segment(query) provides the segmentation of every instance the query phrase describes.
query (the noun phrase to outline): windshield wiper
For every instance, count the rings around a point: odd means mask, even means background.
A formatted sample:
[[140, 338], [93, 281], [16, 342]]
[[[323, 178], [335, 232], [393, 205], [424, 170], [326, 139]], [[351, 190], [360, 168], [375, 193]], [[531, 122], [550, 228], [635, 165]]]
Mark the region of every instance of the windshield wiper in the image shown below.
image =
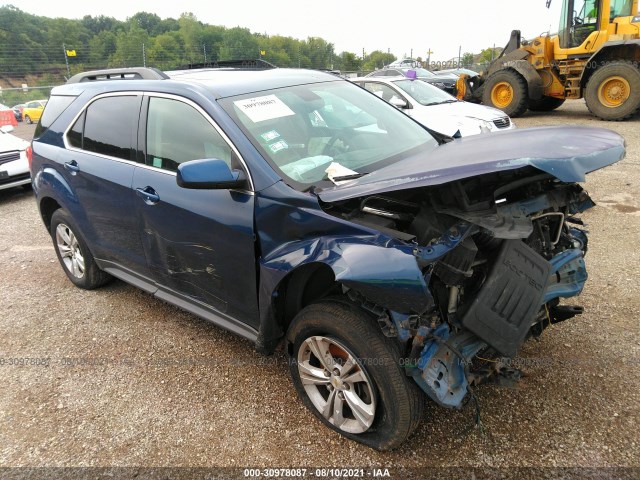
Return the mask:
[[336, 182], [350, 180], [359, 178], [367, 174], [365, 173], [356, 173], [358, 174], [345, 175], [343, 176], [333, 177], [333, 181]]

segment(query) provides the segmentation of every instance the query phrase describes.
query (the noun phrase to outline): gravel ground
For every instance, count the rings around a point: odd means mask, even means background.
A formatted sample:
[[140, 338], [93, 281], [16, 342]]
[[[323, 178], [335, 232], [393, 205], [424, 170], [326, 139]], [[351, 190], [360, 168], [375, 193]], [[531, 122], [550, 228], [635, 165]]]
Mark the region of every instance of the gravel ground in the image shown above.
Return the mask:
[[[619, 123], [603, 123], [590, 116], [582, 101], [573, 101], [550, 114], [532, 114], [517, 120], [519, 128], [570, 123], [611, 128], [625, 136], [628, 150], [626, 160], [590, 175], [585, 186], [598, 205], [583, 216], [590, 228], [589, 281], [580, 301], [586, 312], [579, 318], [548, 328], [540, 340], [526, 343], [519, 356], [526, 375], [515, 388], [485, 386], [477, 390], [485, 432], [473, 427], [473, 410], [451, 411], [430, 405], [419, 430], [401, 450], [383, 454], [349, 441], [323, 427], [297, 400], [282, 354], [267, 358], [255, 353], [252, 344], [118, 281], [90, 293], [73, 287], [62, 272], [31, 195], [21, 189], [0, 192], [0, 330], [0, 357], [6, 360], [0, 367], [0, 467], [343, 467], [388, 468], [395, 479], [409, 475], [400, 468], [416, 468], [408, 473], [425, 475], [437, 467], [457, 467], [448, 477], [481, 478], [490, 472], [516, 473], [519, 478], [539, 478], [543, 474], [557, 477], [562, 471], [547, 467], [640, 467], [640, 328], [638, 323], [640, 263], [640, 119]], [[640, 477], [640, 470], [571, 470], [574, 474]], [[48, 470], [0, 469], [0, 476], [43, 476]], [[46, 365], [7, 365], [10, 358], [49, 359]], [[226, 473], [242, 475], [242, 470], [204, 470], [207, 475]], [[20, 125], [15, 132], [28, 138], [34, 127]], [[185, 470], [170, 470], [160, 474], [172, 479]], [[79, 470], [97, 476], [105, 471]]]

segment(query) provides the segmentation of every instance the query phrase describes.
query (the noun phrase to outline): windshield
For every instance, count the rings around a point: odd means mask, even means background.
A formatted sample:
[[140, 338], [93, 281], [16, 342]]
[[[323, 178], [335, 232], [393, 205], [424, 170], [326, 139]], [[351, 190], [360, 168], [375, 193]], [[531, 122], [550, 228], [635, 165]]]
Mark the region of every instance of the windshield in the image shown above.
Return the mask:
[[422, 149], [431, 149], [437, 145], [436, 140], [422, 127], [395, 108], [359, 87], [345, 81], [339, 81], [287, 87], [223, 99], [220, 103], [277, 172], [290, 184], [299, 189], [308, 189], [311, 185], [324, 186], [330, 181], [326, 170], [331, 166], [337, 177], [359, 176], [395, 162]]
[[422, 81], [402, 80], [392, 82], [398, 87], [408, 94], [412, 98], [417, 102], [423, 105], [429, 105], [447, 102], [457, 101], [455, 98], [444, 91], [436, 87]]

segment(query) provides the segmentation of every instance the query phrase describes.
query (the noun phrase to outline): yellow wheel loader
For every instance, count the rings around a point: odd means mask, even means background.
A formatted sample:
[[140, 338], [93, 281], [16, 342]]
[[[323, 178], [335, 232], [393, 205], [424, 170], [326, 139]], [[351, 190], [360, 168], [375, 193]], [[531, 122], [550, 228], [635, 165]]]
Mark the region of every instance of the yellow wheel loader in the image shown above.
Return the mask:
[[[459, 98], [479, 102], [501, 109], [512, 117], [517, 117], [528, 111], [550, 111], [559, 107], [567, 99], [584, 99], [591, 113], [601, 119], [617, 121], [632, 117], [640, 108], [640, 14], [638, 10], [638, 0], [564, 0], [558, 34], [540, 36], [530, 41], [522, 41], [519, 30], [513, 31], [509, 42], [502, 53], [478, 78], [461, 78], [457, 85]], [[552, 0], [547, 0], [548, 8]]]

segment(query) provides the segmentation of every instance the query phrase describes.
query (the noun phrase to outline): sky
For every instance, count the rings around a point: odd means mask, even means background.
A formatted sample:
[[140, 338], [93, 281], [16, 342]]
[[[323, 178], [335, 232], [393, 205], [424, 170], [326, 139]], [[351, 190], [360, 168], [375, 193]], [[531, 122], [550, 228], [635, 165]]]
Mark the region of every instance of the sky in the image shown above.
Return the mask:
[[244, 27], [255, 33], [287, 36], [302, 40], [311, 37], [320, 37], [333, 44], [337, 53], [348, 51], [361, 55], [375, 50], [388, 51], [399, 58], [409, 56], [427, 58], [430, 49], [432, 61], [445, 61], [457, 56], [460, 48], [465, 52], [479, 53], [483, 48], [505, 46], [513, 29], [521, 30], [524, 38], [532, 38], [544, 32], [557, 30], [561, 0], [554, 0], [549, 11], [545, 6], [546, 0], [474, 0], [441, 1], [421, 0], [401, 3], [366, 0], [261, 0], [236, 0], [221, 2], [197, 0], [164, 1], [152, 0], [111, 0], [98, 2], [89, 0], [31, 0], [27, 2], [15, 0], [0, 5], [12, 4], [23, 11], [40, 16], [79, 19], [86, 15], [96, 16], [103, 15], [125, 20], [140, 11], [154, 13], [163, 18], [178, 18], [182, 12], [191, 12], [203, 23], [228, 27]]

